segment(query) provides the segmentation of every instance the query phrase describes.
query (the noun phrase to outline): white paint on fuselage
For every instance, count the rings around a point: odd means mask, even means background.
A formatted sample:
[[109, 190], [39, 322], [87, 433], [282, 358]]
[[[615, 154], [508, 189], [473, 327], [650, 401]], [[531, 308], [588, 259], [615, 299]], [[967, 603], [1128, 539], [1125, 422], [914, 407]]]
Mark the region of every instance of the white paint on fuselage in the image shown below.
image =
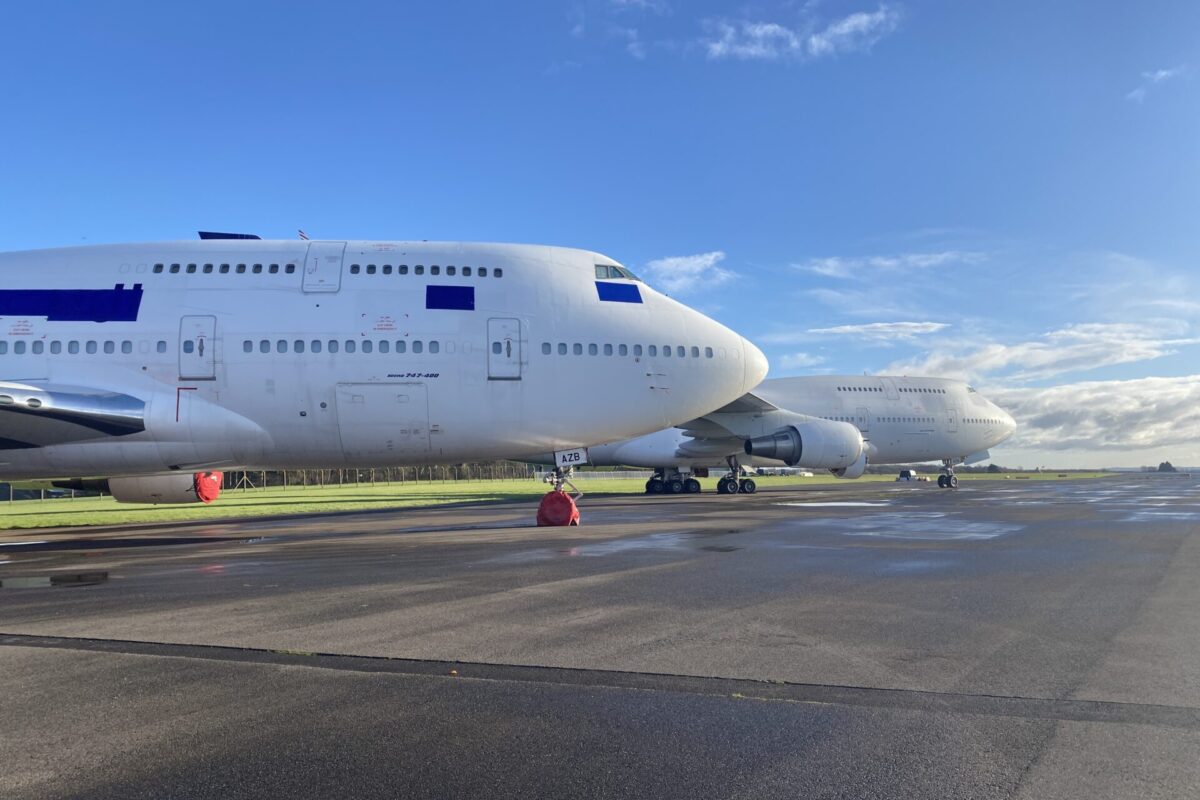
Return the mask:
[[[947, 379], [882, 376], [811, 376], [767, 380], [753, 389], [753, 394], [786, 411], [853, 424], [861, 431], [871, 464], [900, 464], [949, 459], [960, 461], [972, 454], [986, 450], [1011, 437], [1016, 425], [1011, 416], [964, 383]], [[679, 467], [705, 466], [721, 462], [723, 455], [737, 455], [745, 466], [780, 466], [783, 462], [742, 455], [740, 449], [698, 457], [680, 457], [675, 454], [681, 446], [700, 447], [679, 428], [670, 428], [640, 437], [590, 449], [592, 463], [652, 467]]]
[[[347, 242], [340, 272], [329, 277], [337, 291], [309, 291], [318, 276], [306, 271], [307, 242], [218, 240], [99, 246], [0, 254], [0, 275], [5, 289], [103, 289], [141, 284], [145, 293], [135, 322], [63, 322], [34, 317], [0, 317], [0, 381], [88, 386], [146, 400], [148, 429], [142, 433], [27, 449], [0, 450], [0, 479], [151, 473], [169, 469], [417, 464], [514, 457], [641, 434], [706, 413], [750, 390], [767, 371], [761, 351], [724, 326], [638, 282], [614, 280], [638, 286], [643, 303], [600, 302], [594, 266], [617, 263], [594, 252], [546, 246], [410, 242]], [[474, 311], [426, 309], [426, 286], [474, 286]], [[205, 337], [214, 377], [206, 380], [194, 341]], [[495, 360], [490, 351], [507, 327], [512, 332]]]
[[868, 447], [869, 461], [874, 464], [895, 464], [947, 459], [959, 460], [1003, 442], [1015, 431], [1016, 424], [1012, 417], [964, 382], [939, 378], [880, 376], [810, 376], [767, 380], [753, 390], [754, 394], [780, 407], [817, 417], [848, 422], [859, 428]]

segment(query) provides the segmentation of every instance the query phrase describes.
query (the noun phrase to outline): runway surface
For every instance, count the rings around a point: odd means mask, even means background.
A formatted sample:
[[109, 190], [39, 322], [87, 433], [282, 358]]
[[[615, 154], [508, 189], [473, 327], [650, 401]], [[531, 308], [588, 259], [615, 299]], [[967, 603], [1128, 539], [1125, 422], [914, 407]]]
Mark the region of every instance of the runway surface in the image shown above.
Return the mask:
[[[843, 484], [739, 496], [584, 498], [582, 528], [537, 529], [531, 503], [79, 532], [0, 534], [0, 797], [493, 797], [1200, 798], [1200, 484], [1191, 479], [1132, 476], [1099, 480], [967, 482], [955, 493], [927, 484]], [[92, 576], [91, 585], [47, 585], [49, 577]]]

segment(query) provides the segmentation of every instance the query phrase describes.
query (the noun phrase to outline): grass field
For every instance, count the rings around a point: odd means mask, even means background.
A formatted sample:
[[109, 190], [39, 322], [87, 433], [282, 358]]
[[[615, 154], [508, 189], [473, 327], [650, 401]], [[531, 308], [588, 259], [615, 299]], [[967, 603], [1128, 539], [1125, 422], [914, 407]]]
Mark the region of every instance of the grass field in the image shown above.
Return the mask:
[[[206, 520], [343, 511], [435, 506], [450, 503], [534, 499], [547, 491], [546, 484], [531, 480], [464, 481], [435, 482], [430, 484], [366, 484], [318, 487], [278, 487], [226, 492], [212, 505], [155, 506], [120, 504], [110, 498], [61, 498], [0, 503], [0, 530], [76, 526], [117, 525], [174, 521]], [[585, 494], [617, 494], [642, 493], [645, 482], [639, 479], [579, 479], [578, 484]], [[804, 486], [840, 482], [830, 474], [813, 477], [767, 476], [755, 478], [761, 488], [776, 486]], [[1056, 473], [999, 475], [959, 475], [963, 480], [984, 479], [1019, 479], [1060, 480]], [[893, 483], [893, 475], [866, 475], [856, 483]], [[1065, 473], [1070, 478], [1100, 477], [1107, 473]], [[701, 481], [705, 491], [715, 491], [716, 477]]]

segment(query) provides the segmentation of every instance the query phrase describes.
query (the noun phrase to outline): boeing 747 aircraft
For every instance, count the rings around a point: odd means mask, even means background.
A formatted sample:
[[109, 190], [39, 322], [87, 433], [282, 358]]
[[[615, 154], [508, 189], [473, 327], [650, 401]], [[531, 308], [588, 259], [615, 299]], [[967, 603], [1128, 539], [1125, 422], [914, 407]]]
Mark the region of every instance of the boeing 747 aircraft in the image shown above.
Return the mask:
[[730, 405], [679, 426], [630, 440], [589, 449], [590, 463], [598, 465], [628, 465], [654, 468], [657, 472], [647, 483], [647, 493], [700, 492], [700, 482], [691, 474], [697, 467], [726, 459], [732, 471], [717, 486], [721, 493], [753, 493], [754, 480], [740, 476], [740, 463], [825, 469], [842, 478], [860, 478], [868, 464], [901, 464], [940, 460], [944, 468], [938, 486], [957, 488], [953, 466], [987, 459], [987, 449], [1011, 437], [1017, 426], [1012, 417], [965, 383], [946, 379], [879, 376], [818, 376], [770, 379]]
[[517, 457], [635, 436], [694, 418], [735, 400], [763, 380], [768, 364], [759, 350], [736, 333], [651, 289], [614, 260], [593, 252], [547, 246], [375, 241], [269, 241], [238, 234], [201, 234], [202, 241], [95, 246], [0, 254], [0, 480], [97, 478], [119, 501], [186, 502], [212, 498], [213, 472], [227, 469], [406, 465]]

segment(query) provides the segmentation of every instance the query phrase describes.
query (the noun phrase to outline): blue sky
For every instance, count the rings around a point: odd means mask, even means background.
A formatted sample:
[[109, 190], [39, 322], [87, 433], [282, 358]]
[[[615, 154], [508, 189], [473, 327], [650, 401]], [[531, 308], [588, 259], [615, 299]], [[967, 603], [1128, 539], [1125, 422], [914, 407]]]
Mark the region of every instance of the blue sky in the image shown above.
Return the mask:
[[0, 249], [192, 237], [198, 228], [246, 230], [270, 237], [411, 238], [541, 242], [599, 249], [762, 344], [775, 375], [893, 371], [966, 377], [1015, 411], [1022, 433], [993, 455], [1004, 464], [1105, 465], [1200, 461], [1200, 234], [1200, 3], [769, 1], [741, 4], [644, 0], [512, 4], [270, 3], [45, 3], [7, 8], [0, 64], [4, 109], [0, 140]]

